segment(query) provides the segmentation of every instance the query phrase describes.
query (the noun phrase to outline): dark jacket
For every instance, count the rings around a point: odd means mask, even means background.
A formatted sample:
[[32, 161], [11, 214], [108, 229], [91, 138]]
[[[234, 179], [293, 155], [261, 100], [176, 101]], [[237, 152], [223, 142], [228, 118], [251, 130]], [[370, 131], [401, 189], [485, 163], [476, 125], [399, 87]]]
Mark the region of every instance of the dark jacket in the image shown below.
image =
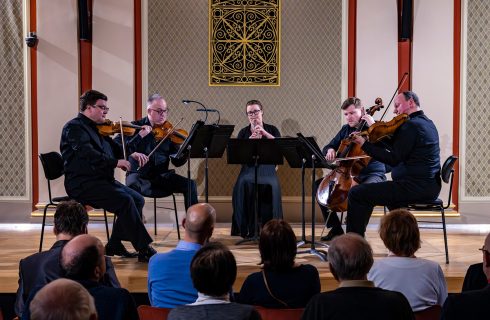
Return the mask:
[[464, 292], [457, 294], [449, 295], [444, 304], [441, 316], [441, 320], [461, 319], [470, 320], [485, 319], [489, 318], [488, 303], [490, 300], [490, 285], [487, 285], [484, 289]]

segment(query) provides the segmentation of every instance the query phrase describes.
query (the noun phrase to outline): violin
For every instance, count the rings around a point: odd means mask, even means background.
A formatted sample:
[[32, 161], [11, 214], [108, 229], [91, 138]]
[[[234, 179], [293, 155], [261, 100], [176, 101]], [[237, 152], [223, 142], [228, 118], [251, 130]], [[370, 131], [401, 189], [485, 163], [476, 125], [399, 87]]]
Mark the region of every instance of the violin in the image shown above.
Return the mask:
[[187, 137], [188, 137], [188, 133], [186, 130], [182, 129], [174, 129], [173, 125], [168, 121], [165, 121], [163, 124], [159, 125], [153, 127], [152, 132], [156, 140], [161, 140], [165, 138], [169, 135], [170, 140], [175, 143], [178, 144], [182, 144]]
[[381, 121], [375, 123], [370, 127], [366, 130], [361, 132], [360, 135], [367, 137], [367, 140], [373, 143], [375, 143], [387, 137], [391, 137], [400, 126], [408, 120], [409, 116], [403, 113], [398, 115], [389, 121], [385, 122]]
[[[110, 136], [119, 133], [121, 133], [121, 123], [116, 121], [112, 121], [108, 119], [106, 119], [104, 123], [98, 124], [97, 125], [98, 132], [103, 136]], [[131, 136], [134, 135], [137, 129], [142, 129], [142, 127], [137, 125], [135, 125], [127, 121], [122, 121], [122, 129], [123, 135]]]

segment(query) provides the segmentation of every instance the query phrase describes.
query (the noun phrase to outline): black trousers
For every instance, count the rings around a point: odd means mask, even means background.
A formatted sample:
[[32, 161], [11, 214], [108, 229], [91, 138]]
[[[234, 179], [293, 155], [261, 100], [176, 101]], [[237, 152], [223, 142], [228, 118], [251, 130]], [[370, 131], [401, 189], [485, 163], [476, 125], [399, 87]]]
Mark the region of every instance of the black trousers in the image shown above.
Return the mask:
[[383, 206], [387, 206], [390, 210], [402, 207], [410, 203], [416, 203], [419, 201], [436, 199], [438, 197], [441, 187], [440, 177], [430, 179], [415, 179], [396, 181], [388, 181], [371, 184], [361, 184], [351, 188], [348, 198], [347, 232], [353, 232], [358, 234], [364, 236], [370, 217], [375, 206], [379, 205]]
[[[341, 228], [341, 222], [336, 212], [332, 212], [326, 207], [320, 204], [320, 207], [323, 217], [326, 222], [326, 228]], [[369, 176], [361, 177], [360, 180], [361, 184], [379, 183], [387, 180], [385, 176], [372, 175], [367, 175]], [[315, 181], [315, 192], [317, 191], [320, 184], [323, 179], [322, 178]]]
[[86, 183], [72, 190], [67, 190], [68, 194], [75, 199], [80, 202], [97, 208], [101, 208], [114, 213], [117, 217], [114, 224], [111, 236], [109, 242], [122, 240], [130, 241], [135, 249], [139, 251], [146, 248], [153, 240], [148, 233], [142, 221], [142, 210], [145, 202], [143, 197], [138, 193], [130, 188], [116, 181], [109, 181], [100, 180]]

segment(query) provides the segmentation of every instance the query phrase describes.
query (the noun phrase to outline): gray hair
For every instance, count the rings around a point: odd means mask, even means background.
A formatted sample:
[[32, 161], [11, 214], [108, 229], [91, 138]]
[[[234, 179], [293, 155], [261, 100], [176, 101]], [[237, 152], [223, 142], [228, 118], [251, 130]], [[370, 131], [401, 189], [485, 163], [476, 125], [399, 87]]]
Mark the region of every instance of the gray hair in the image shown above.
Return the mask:
[[97, 314], [93, 298], [87, 290], [80, 284], [72, 280], [60, 278], [51, 282], [38, 291], [31, 302], [29, 308], [32, 320], [81, 320], [96, 319]]
[[157, 100], [164, 99], [160, 94], [156, 93], [155, 93], [151, 95], [150, 95], [147, 100], [147, 107], [149, 107], [153, 102], [153, 101]]
[[328, 258], [331, 270], [337, 280], [359, 280], [364, 279], [374, 263], [372, 249], [367, 241], [359, 235], [353, 233], [349, 233], [335, 238], [332, 242], [328, 252]]
[[401, 93], [403, 94], [406, 101], [410, 101], [408, 100], [413, 99], [414, 103], [419, 107], [420, 107], [420, 104], [418, 96], [412, 91], [405, 91]]

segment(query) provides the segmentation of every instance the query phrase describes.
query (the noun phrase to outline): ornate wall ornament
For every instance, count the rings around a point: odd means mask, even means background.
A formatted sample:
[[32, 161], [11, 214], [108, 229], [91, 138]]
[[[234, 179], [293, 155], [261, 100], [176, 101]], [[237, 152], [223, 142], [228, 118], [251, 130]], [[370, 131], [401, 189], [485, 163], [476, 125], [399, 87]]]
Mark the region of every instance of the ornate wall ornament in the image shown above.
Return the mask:
[[280, 86], [280, 0], [209, 0], [209, 86], [258, 86]]

